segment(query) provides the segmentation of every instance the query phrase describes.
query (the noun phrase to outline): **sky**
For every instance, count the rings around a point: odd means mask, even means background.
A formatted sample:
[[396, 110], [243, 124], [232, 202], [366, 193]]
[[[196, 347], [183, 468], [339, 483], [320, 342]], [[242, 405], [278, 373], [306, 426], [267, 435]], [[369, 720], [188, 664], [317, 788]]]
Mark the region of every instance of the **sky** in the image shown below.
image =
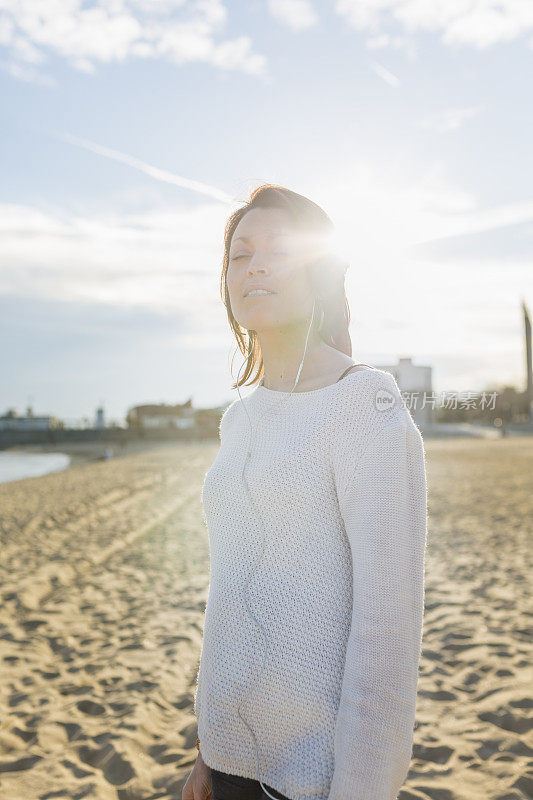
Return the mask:
[[346, 280], [354, 360], [381, 366], [405, 357], [432, 369], [434, 391], [475, 391], [510, 384], [525, 389], [522, 298], [533, 314], [533, 3], [526, 0], [187, 0], [0, 0], [0, 181], [0, 409], [55, 415], [69, 424], [93, 418], [97, 406], [103, 403], [107, 420], [122, 423], [129, 408], [142, 403], [184, 403], [191, 397], [194, 407], [215, 407], [239, 397], [232, 386], [242, 362], [220, 295], [224, 227], [228, 217], [262, 183], [279, 183], [310, 198], [330, 215], [350, 264]]

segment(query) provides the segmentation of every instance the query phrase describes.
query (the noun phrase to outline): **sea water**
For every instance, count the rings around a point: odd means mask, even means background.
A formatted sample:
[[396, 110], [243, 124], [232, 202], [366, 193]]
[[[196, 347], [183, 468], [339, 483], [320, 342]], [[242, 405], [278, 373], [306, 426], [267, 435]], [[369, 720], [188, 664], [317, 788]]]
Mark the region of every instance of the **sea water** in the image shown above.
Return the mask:
[[29, 453], [14, 451], [12, 452], [0, 452], [0, 483], [18, 480], [26, 478], [40, 476], [48, 473], [62, 470], [68, 467], [71, 459], [69, 455], [62, 453]]

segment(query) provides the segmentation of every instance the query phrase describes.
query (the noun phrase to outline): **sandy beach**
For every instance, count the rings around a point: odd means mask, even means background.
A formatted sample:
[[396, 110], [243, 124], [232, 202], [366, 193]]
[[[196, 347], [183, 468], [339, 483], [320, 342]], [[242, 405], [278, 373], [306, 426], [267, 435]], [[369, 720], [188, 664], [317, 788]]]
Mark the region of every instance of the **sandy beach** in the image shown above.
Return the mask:
[[[209, 579], [209, 549], [200, 496], [203, 477], [217, 453], [218, 442], [172, 444], [101, 461], [80, 462], [61, 472], [0, 485], [0, 575], [2, 598], [0, 624], [0, 798], [8, 800], [50, 800], [56, 798], [107, 800], [178, 800], [195, 758], [196, 723], [192, 709]], [[531, 548], [533, 437], [492, 440], [468, 439], [427, 440], [430, 526], [427, 557], [424, 638], [411, 771], [398, 800], [519, 800], [533, 797], [532, 607], [526, 584], [531, 571]]]

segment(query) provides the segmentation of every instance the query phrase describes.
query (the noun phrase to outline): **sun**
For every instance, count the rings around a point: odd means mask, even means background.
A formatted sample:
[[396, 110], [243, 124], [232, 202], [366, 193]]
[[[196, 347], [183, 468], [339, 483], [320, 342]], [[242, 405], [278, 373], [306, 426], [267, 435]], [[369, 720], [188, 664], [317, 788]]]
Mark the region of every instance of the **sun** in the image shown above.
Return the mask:
[[326, 252], [330, 254], [342, 262], [349, 263], [350, 259], [350, 250], [353, 249], [353, 243], [351, 242], [337, 230], [336, 230], [324, 237], [324, 245]]

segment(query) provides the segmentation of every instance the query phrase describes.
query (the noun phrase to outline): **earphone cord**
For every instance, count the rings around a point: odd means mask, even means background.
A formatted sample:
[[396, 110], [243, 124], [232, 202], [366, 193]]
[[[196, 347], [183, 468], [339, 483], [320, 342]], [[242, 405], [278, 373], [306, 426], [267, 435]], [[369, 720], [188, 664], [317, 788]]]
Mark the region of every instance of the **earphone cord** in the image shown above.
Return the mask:
[[[261, 624], [254, 615], [248, 603], [247, 596], [247, 591], [250, 579], [261, 561], [265, 548], [267, 537], [266, 534], [263, 538], [261, 553], [255, 565], [248, 575], [244, 592], [244, 598], [247, 612], [261, 631], [264, 639], [264, 647], [263, 661], [260, 674], [256, 680], [255, 685], [259, 682], [264, 670], [268, 651], [268, 641], [264, 630]], [[237, 386], [238, 393], [248, 418], [250, 429], [250, 444], [243, 465], [242, 480], [247, 492], [251, 506], [255, 509], [256, 514], [263, 524], [266, 531], [266, 528], [260, 514], [255, 506], [251, 492], [245, 476], [246, 463], [251, 456], [251, 442], [260, 420], [256, 424], [254, 429], [248, 411], [239, 390], [238, 377]], [[277, 800], [265, 787], [261, 781], [257, 740], [254, 731], [242, 715], [240, 710], [242, 705], [248, 698], [254, 687], [238, 706], [237, 713], [251, 733], [253, 737], [256, 753], [256, 763], [257, 779], [266, 795], [274, 800]], [[300, 364], [294, 384], [290, 392], [283, 397], [277, 408], [279, 410], [292, 394], [298, 382], [307, 350], [309, 337], [314, 318], [316, 301], [315, 300], [306, 338], [303, 355]], [[243, 362], [239, 371], [239, 376], [243, 366], [247, 362]]]

